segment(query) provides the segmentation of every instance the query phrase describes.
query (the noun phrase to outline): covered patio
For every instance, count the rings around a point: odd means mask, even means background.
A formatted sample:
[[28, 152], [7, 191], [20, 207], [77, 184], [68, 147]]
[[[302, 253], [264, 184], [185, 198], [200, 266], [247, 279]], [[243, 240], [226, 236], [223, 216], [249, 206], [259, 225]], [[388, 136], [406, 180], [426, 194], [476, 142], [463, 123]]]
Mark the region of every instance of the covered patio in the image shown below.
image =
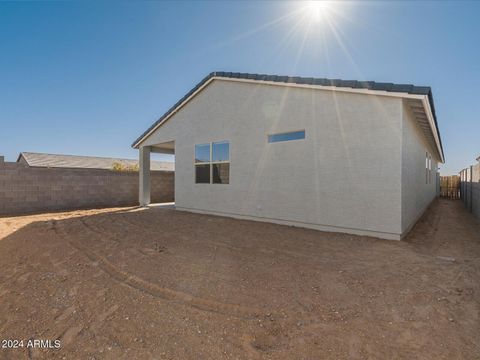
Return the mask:
[[147, 146], [141, 146], [137, 149], [139, 149], [139, 206], [148, 206], [151, 202], [151, 181], [150, 177], [151, 169], [150, 171], [151, 153], [175, 155], [175, 141], [169, 141], [163, 143]]

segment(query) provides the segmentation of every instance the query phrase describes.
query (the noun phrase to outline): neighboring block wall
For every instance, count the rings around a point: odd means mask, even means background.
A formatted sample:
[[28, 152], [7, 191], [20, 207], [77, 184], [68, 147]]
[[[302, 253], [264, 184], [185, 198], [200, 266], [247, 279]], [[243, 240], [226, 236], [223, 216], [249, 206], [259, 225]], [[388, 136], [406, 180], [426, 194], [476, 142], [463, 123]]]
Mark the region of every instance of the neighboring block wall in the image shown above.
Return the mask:
[[472, 211], [475, 216], [479, 219], [480, 219], [480, 164], [479, 164], [472, 166], [472, 183], [471, 181], [472, 193], [471, 197], [472, 205]]
[[[437, 195], [438, 184], [437, 179], [438, 159], [435, 159], [435, 152], [425, 139], [419, 126], [416, 122], [409, 108], [404, 104], [403, 111], [402, 134], [402, 229], [402, 234], [404, 234], [411, 228]], [[432, 167], [430, 181], [426, 181], [426, 152], [432, 155]]]
[[[20, 214], [37, 212], [86, 208], [138, 205], [138, 172], [119, 172], [107, 170], [89, 169], [39, 168], [34, 168], [18, 163], [0, 163], [0, 215]], [[152, 171], [151, 178], [152, 202], [169, 202], [174, 200], [174, 172], [166, 171]]]
[[470, 211], [480, 220], [480, 164], [471, 166], [465, 169], [460, 172], [461, 182], [461, 196], [463, 201], [466, 208]]
[[471, 184], [472, 188], [472, 211], [475, 216], [479, 219], [480, 219], [480, 182], [476, 182]]

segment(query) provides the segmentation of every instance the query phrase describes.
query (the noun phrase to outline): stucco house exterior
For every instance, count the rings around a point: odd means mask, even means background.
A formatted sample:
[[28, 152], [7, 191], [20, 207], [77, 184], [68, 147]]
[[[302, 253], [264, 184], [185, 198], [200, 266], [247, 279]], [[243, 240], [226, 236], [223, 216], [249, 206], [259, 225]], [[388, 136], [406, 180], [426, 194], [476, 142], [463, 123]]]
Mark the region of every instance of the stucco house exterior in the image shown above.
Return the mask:
[[341, 232], [398, 240], [405, 236], [436, 196], [438, 184], [437, 174], [438, 164], [445, 161], [430, 88], [410, 85], [236, 73], [214, 72], [206, 77], [137, 139], [132, 146], [140, 152], [140, 205], [149, 205], [149, 164], [151, 152], [175, 154], [175, 209], [305, 227], [326, 231]]

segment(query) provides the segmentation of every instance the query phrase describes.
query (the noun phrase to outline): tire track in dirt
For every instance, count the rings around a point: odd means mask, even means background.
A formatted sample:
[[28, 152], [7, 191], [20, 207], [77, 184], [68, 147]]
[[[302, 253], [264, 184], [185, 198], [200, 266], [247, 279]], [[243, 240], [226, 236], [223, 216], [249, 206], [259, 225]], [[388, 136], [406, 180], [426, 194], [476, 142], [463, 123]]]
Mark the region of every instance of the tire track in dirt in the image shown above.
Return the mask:
[[193, 295], [157, 285], [120, 269], [103, 256], [85, 246], [70, 240], [68, 235], [59, 223], [55, 221], [52, 224], [52, 230], [63, 239], [71, 246], [86, 256], [92, 262], [98, 263], [99, 267], [112, 278], [118, 282], [131, 288], [148, 294], [159, 299], [188, 306], [200, 310], [245, 319], [254, 319], [262, 316], [262, 312], [259, 310], [239, 305], [231, 304], [200, 298]]
[[[252, 359], [261, 357], [266, 354], [272, 354], [284, 351], [294, 344], [309, 340], [319, 328], [323, 329], [330, 326], [338, 321], [334, 316], [327, 316], [321, 320], [316, 316], [310, 316], [307, 311], [295, 311], [289, 313], [288, 319], [270, 314], [266, 315], [268, 329], [264, 328], [262, 332], [254, 334], [244, 334], [239, 341], [233, 341], [236, 345], [241, 347], [246, 354]], [[251, 309], [243, 307], [243, 311], [239, 316], [237, 305], [226, 304], [217, 302], [210, 301], [182, 293], [182, 296], [188, 296], [187, 300], [183, 297], [179, 297], [177, 292], [171, 293], [164, 293], [172, 289], [161, 288], [157, 285], [139, 278], [121, 270], [110, 263], [116, 269], [102, 268], [102, 262], [109, 263], [105, 258], [99, 260], [100, 255], [86, 247], [78, 244], [71, 244], [74, 248], [88, 257], [93, 262], [99, 263], [101, 268], [117, 281], [134, 289], [147, 292], [151, 296], [193, 307], [203, 311], [213, 312], [245, 319], [263, 318], [258, 311], [253, 313]], [[81, 224], [100, 237], [104, 236], [110, 239], [116, 236], [102, 231], [102, 224], [108, 227], [111, 221], [91, 222], [87, 219], [82, 219]], [[135, 227], [139, 234], [150, 236], [155, 232], [149, 231], [134, 223], [123, 218], [115, 219], [115, 226], [127, 225]], [[206, 243], [212, 246], [218, 246], [230, 248], [237, 251], [243, 248], [206, 239]], [[292, 257], [302, 257], [302, 253], [288, 251], [276, 253]], [[283, 327], [295, 328], [293, 332], [286, 334], [282, 331]], [[266, 248], [260, 248], [260, 252], [275, 255], [275, 251], [270, 251]], [[117, 241], [121, 243], [124, 237], [120, 232]], [[191, 298], [197, 299], [197, 303], [192, 303]], [[158, 294], [158, 289], [162, 289], [162, 293]], [[86, 252], [93, 252], [90, 257]], [[322, 313], [329, 313], [325, 309]], [[245, 317], [245, 309], [247, 309], [247, 314]], [[116, 276], [119, 271], [121, 276]], [[298, 327], [299, 322], [302, 326]]]
[[[306, 259], [318, 261], [321, 254], [315, 254], [313, 255], [304, 250], [304, 252], [287, 249], [281, 249], [278, 247], [258, 247], [257, 250], [263, 254], [275, 256], [280, 254], [280, 255]], [[207, 238], [203, 238], [202, 242], [212, 247], [219, 247], [223, 248], [228, 249], [237, 253], [244, 250], [246, 246], [241, 246], [234, 244], [230, 242], [221, 242], [213, 240]], [[146, 230], [146, 226], [142, 226], [137, 223], [133, 222], [122, 216], [118, 219], [124, 224], [135, 227], [139, 233], [150, 237], [155, 235], [155, 232], [150, 231]], [[325, 259], [321, 262], [331, 262], [331, 259]], [[286, 243], [286, 241], [280, 241], [279, 244]]]
[[118, 245], [121, 242], [114, 236], [112, 236], [112, 235], [105, 232], [101, 232], [98, 228], [91, 226], [93, 225], [88, 224], [86, 220], [82, 217], [77, 220], [80, 221], [82, 225], [82, 226], [95, 233], [102, 236], [102, 237], [107, 238], [107, 239], [112, 241]]
[[[145, 224], [143, 227], [137, 223], [127, 220], [127, 215], [132, 215], [132, 213], [122, 213], [120, 217], [115, 216], [115, 220], [107, 219], [99, 222], [93, 221], [88, 221], [91, 219], [82, 219], [82, 224], [102, 238], [105, 237], [114, 241], [120, 246], [128, 246], [128, 249], [147, 257], [151, 257], [160, 253], [166, 254], [170, 257], [176, 258], [187, 259], [177, 251], [170, 252], [164, 241], [157, 241], [157, 232], [149, 229], [152, 225]], [[112, 228], [113, 223], [117, 229], [135, 228], [135, 234], [143, 238], [142, 241], [151, 241], [150, 246], [144, 247], [140, 247], [143, 245], [136, 245], [126, 241], [130, 235], [124, 233], [126, 232], [108, 233], [103, 230], [105, 228]], [[218, 243], [220, 247], [227, 248], [232, 251], [237, 253], [241, 248], [219, 243], [206, 239], [202, 242], [207, 246], [216, 247]], [[197, 273], [196, 276], [208, 279], [211, 277], [208, 273], [202, 274]], [[222, 281], [230, 283], [234, 286], [237, 284], [227, 278], [223, 278]], [[255, 295], [248, 295], [254, 299]], [[105, 225], [103, 229], [101, 225]]]

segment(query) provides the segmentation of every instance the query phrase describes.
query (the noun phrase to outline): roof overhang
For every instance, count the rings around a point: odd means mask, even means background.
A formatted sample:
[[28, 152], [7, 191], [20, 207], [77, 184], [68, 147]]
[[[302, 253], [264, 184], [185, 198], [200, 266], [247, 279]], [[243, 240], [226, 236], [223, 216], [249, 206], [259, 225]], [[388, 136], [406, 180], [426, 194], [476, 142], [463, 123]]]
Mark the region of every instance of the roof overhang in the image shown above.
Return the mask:
[[193, 98], [215, 80], [238, 82], [276, 86], [313, 89], [341, 92], [393, 97], [420, 101], [423, 105], [424, 110], [434, 141], [439, 157], [442, 163], [445, 161], [439, 132], [435, 115], [435, 111], [433, 105], [433, 98], [430, 91], [426, 94], [413, 94], [408, 92], [380, 90], [365, 88], [343, 87], [339, 86], [319, 85], [305, 84], [293, 82], [284, 82], [243, 78], [235, 78], [223, 76], [218, 76], [213, 73], [200, 82], [197, 86], [169, 110], [155, 123], [132, 144], [132, 148], [137, 148], [154, 132], [174, 115]]

